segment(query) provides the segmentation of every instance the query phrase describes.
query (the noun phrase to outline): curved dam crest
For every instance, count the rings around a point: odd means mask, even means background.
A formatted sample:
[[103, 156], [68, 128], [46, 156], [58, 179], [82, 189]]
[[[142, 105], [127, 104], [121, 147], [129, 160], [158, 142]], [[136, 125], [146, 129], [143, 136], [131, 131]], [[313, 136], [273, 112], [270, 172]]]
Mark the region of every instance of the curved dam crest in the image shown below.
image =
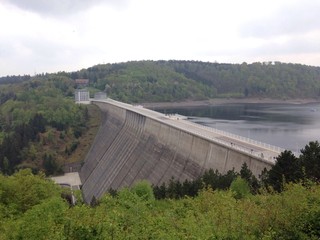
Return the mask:
[[137, 181], [145, 179], [157, 186], [173, 178], [181, 181], [198, 178], [206, 170], [211, 168], [223, 173], [233, 169], [239, 172], [244, 162], [257, 177], [265, 167], [269, 169], [273, 163], [218, 142], [194, 133], [190, 131], [191, 126], [179, 120], [170, 120], [164, 115], [160, 113], [111, 100], [91, 101], [101, 109], [102, 117], [102, 123], [90, 150], [80, 171], [84, 200], [89, 203], [93, 197], [98, 199], [111, 188], [116, 189], [126, 186], [130, 186]]

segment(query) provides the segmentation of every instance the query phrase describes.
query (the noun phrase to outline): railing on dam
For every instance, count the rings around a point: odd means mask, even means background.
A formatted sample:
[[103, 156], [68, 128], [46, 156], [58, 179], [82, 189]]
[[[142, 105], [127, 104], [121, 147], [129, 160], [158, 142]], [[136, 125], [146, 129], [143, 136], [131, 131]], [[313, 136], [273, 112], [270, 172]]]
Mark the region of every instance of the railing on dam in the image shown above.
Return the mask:
[[[204, 134], [203, 132], [195, 131], [193, 132], [196, 134], [211, 140], [213, 141], [249, 154], [274, 163], [277, 156], [282, 152], [286, 150], [286, 149], [266, 143], [261, 142], [256, 140], [245, 137], [228, 132], [207, 126], [196, 123], [186, 120], [188, 118], [180, 115], [176, 115], [179, 117], [175, 117], [175, 114], [166, 115], [168, 118], [176, 120], [183, 121], [187, 124], [192, 125], [196, 128], [199, 128], [211, 133], [230, 138], [228, 141], [220, 139], [215, 136], [208, 134]], [[229, 141], [231, 139], [238, 140], [238, 141], [247, 143], [254, 146], [259, 147], [265, 151], [258, 151], [248, 147], [244, 147], [240, 145], [233, 142]], [[294, 152], [292, 153], [298, 157], [300, 153]]]
[[[214, 136], [197, 131], [196, 134], [209, 139], [213, 141], [224, 145], [238, 150], [262, 159], [270, 161], [273, 163], [275, 162], [275, 158], [282, 152], [286, 150], [285, 149], [265, 143], [261, 142], [248, 138], [228, 132], [214, 128], [206, 126], [191, 122], [192, 121], [187, 121], [186, 120], [187, 124], [193, 125], [195, 127], [203, 129], [208, 132], [216, 134], [230, 138], [228, 141], [217, 138], [218, 137]], [[229, 141], [231, 139], [238, 140], [242, 142], [248, 143], [255, 146], [262, 148], [260, 149], [266, 149], [270, 151], [259, 151], [255, 150], [252, 148], [248, 147], [244, 147], [234, 142]]]

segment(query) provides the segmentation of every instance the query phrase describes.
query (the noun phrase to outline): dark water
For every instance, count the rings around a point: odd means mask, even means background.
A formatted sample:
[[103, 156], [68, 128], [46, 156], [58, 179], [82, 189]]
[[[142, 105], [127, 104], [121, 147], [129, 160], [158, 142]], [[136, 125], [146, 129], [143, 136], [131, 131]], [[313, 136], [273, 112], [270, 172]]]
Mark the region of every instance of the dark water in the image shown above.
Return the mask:
[[293, 151], [298, 152], [307, 144], [311, 141], [320, 140], [320, 104], [307, 104], [303, 105], [289, 104], [228, 104], [224, 105], [191, 108], [167, 109], [156, 110], [165, 113], [177, 113], [189, 117], [190, 121], [229, 132], [246, 137]]

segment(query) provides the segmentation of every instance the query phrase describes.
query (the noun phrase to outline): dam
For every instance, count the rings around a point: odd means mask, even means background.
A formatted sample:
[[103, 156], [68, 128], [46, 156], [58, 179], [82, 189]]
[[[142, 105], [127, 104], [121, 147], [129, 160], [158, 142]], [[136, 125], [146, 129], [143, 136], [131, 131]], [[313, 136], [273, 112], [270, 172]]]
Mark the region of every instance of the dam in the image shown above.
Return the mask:
[[82, 184], [82, 189], [84, 200], [89, 203], [93, 197], [97, 199], [110, 189], [117, 189], [121, 187], [130, 186], [139, 180], [146, 179], [154, 185], [159, 185], [173, 178], [181, 181], [194, 179], [202, 175], [205, 170], [212, 169], [217, 170], [223, 174], [232, 169], [239, 172], [245, 162], [254, 175], [258, 176], [264, 168], [268, 169], [274, 164], [275, 158], [284, 150], [279, 148], [224, 132], [189, 122], [179, 115], [166, 115], [138, 106], [127, 104], [109, 99], [103, 100], [92, 100], [91, 102], [100, 108], [102, 116], [102, 123], [94, 141], [79, 172]]

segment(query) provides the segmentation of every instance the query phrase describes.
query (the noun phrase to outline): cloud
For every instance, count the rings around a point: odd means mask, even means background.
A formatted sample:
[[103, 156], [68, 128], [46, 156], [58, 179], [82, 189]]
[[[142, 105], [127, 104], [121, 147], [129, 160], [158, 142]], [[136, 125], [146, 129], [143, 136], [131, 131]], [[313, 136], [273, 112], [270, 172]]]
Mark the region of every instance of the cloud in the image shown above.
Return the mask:
[[[266, 59], [276, 60], [270, 58], [275, 58], [279, 56], [288, 57], [290, 56], [294, 58], [293, 56], [300, 56], [305, 55], [305, 56], [309, 55], [319, 56], [320, 52], [320, 48], [318, 40], [293, 39], [284, 43], [266, 42], [260, 46], [247, 50], [246, 52], [248, 56], [258, 57], [260, 56]], [[309, 59], [305, 59], [306, 62]]]
[[50, 0], [4, 0], [9, 4], [13, 5], [23, 10], [30, 11], [42, 15], [54, 17], [57, 16], [64, 16], [71, 15], [78, 12], [84, 11], [94, 6], [103, 4], [108, 5], [115, 8], [120, 8], [126, 5], [129, 0], [61, 0], [63, 1]]
[[275, 36], [294, 35], [299, 35], [313, 31], [319, 29], [320, 25], [319, 11], [320, 7], [320, 1], [314, 0], [307, 1], [293, 1], [286, 4], [276, 10], [273, 14], [249, 21], [242, 25], [240, 33], [243, 37], [270, 38]]
[[320, 19], [317, 11], [320, 7], [320, 0], [283, 0], [267, 1], [245, 0], [241, 1], [233, 0], [218, 1], [206, 0], [176, 0], [76, 0], [0, 0], [0, 69], [0, 75], [60, 71], [75, 70], [106, 62], [120, 62], [132, 60], [153, 59], [184, 59], [225, 62], [280, 61], [291, 61], [319, 65], [320, 61]]

